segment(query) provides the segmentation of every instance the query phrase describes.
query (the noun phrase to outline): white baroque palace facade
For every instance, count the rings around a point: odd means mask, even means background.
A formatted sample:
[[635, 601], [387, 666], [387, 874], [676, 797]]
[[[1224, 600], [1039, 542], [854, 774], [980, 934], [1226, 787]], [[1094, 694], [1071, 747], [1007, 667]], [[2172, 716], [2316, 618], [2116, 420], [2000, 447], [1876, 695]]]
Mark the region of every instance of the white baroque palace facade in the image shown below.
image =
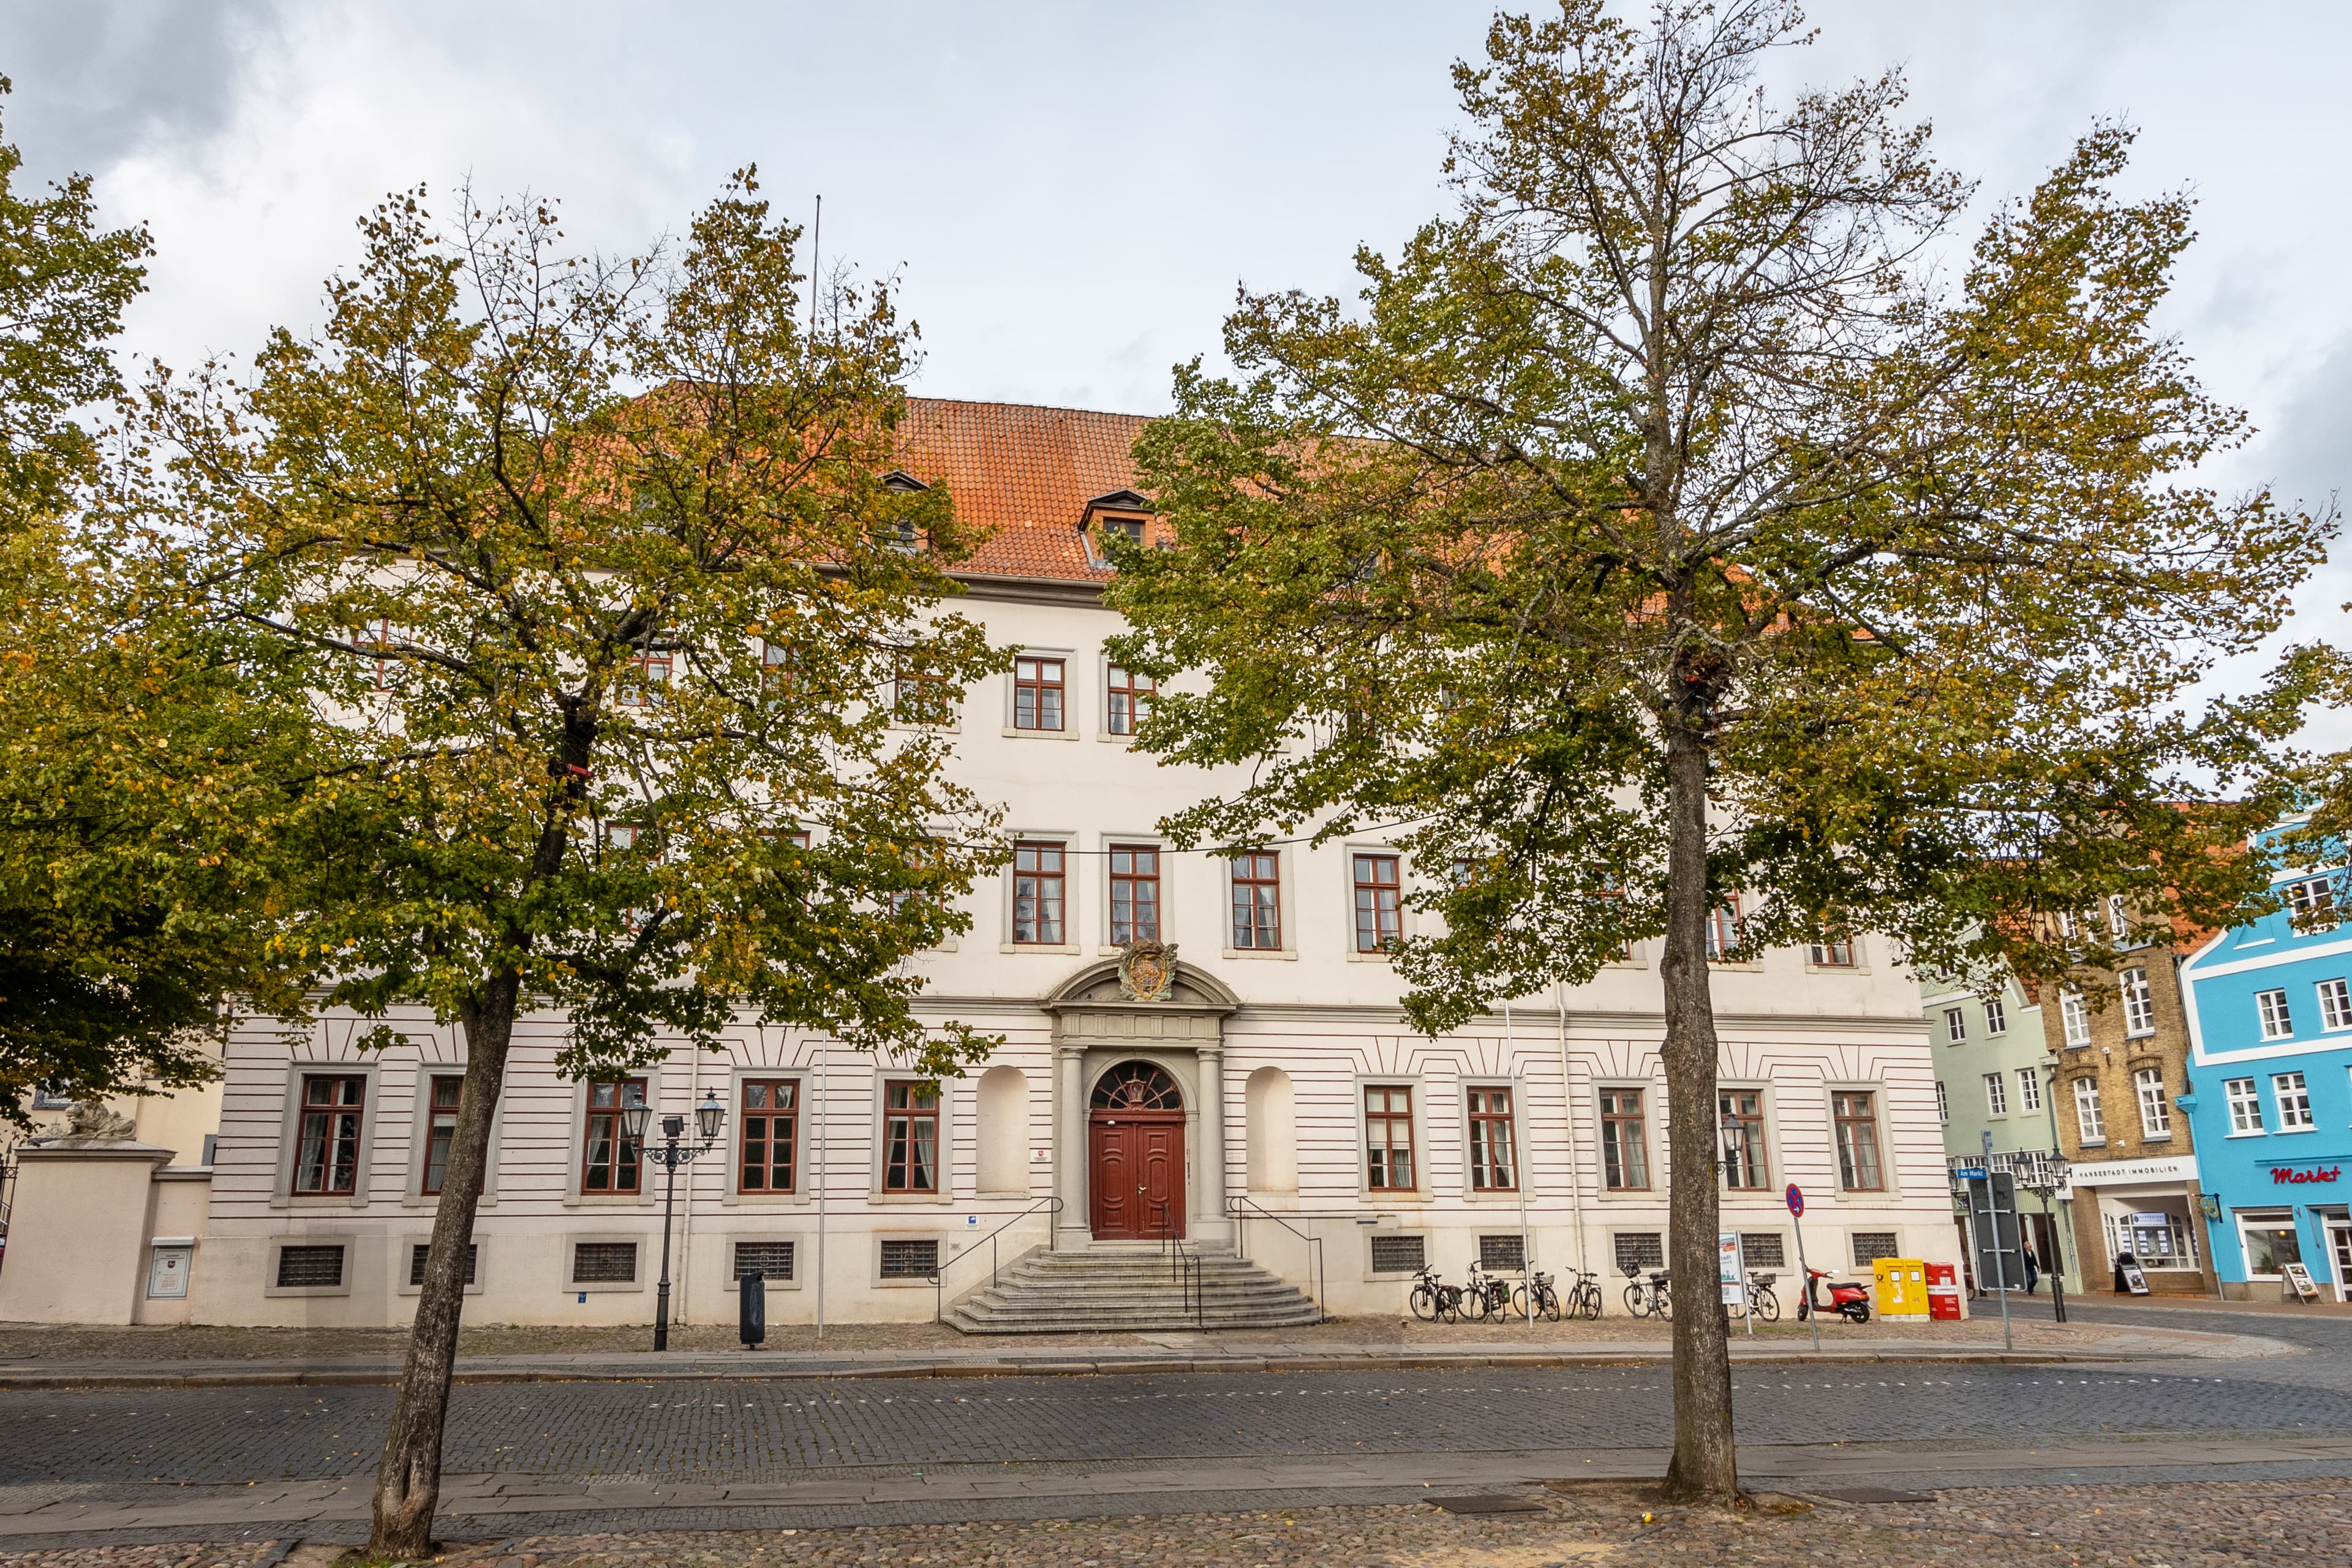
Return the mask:
[[[518, 1028], [479, 1220], [470, 1321], [517, 1323], [648, 1322], [662, 1245], [663, 1173], [615, 1143], [610, 1104], [639, 1089], [658, 1113], [685, 1113], [714, 1093], [728, 1113], [719, 1143], [677, 1175], [673, 1266], [678, 1321], [731, 1319], [739, 1269], [764, 1268], [775, 1320], [892, 1321], [931, 1317], [936, 1268], [950, 1302], [1033, 1247], [1081, 1249], [1179, 1232], [1200, 1249], [1240, 1248], [1306, 1289], [1318, 1288], [1301, 1232], [1320, 1240], [1324, 1305], [1339, 1314], [1398, 1312], [1421, 1261], [1458, 1281], [1468, 1264], [1599, 1272], [1613, 1313], [1625, 1266], [1662, 1267], [1667, 1207], [1661, 1009], [1654, 942], [1580, 986], [1538, 995], [1433, 1041], [1408, 1029], [1381, 939], [1398, 931], [1394, 889], [1414, 875], [1379, 837], [1234, 859], [1171, 849], [1154, 824], [1223, 783], [1129, 749], [1130, 682], [1107, 661], [1097, 530], [1151, 524], [1127, 458], [1139, 418], [1051, 409], [916, 399], [902, 468], [919, 480], [948, 479], [962, 514], [996, 531], [968, 574], [968, 610], [1022, 655], [1014, 671], [965, 693], [953, 726], [963, 782], [1005, 805], [1016, 864], [975, 895], [971, 931], [925, 959], [929, 1014], [1003, 1037], [991, 1062], [931, 1094], [905, 1070], [796, 1031], [743, 1026], [719, 1056], [680, 1049], [617, 1087], [566, 1082], [553, 1068], [565, 1021], [539, 1016]], [[147, 1297], [148, 1254], [124, 1266], [128, 1319], [257, 1324], [387, 1324], [411, 1312], [439, 1171], [435, 1140], [465, 1048], [459, 1030], [395, 1013], [406, 1047], [361, 1053], [356, 1019], [329, 1019], [298, 1049], [263, 1027], [233, 1038], [209, 1193], [192, 1245], [180, 1296]], [[1716, 970], [1722, 1103], [1748, 1131], [1724, 1209], [1757, 1266], [1795, 1277], [1788, 1184], [1806, 1194], [1804, 1247], [1816, 1266], [1956, 1255], [1932, 1069], [1913, 975], [1868, 938], [1847, 949], [1782, 951]], [[1115, 941], [1132, 934], [1175, 945], [1174, 983], [1158, 1001], [1123, 996]], [[45, 1316], [10, 1247], [0, 1317]]]

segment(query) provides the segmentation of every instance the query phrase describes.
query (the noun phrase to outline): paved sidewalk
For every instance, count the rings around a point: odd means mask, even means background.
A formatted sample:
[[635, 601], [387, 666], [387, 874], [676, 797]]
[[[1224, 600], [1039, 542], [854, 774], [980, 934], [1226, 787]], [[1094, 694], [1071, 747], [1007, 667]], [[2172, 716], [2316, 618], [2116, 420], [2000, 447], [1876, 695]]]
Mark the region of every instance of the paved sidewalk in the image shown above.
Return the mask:
[[[1963, 1563], [1970, 1568], [2120, 1568], [2263, 1563], [2341, 1563], [2352, 1559], [2352, 1485], [2305, 1479], [2195, 1485], [2105, 1484], [2031, 1488], [1956, 1487], [1928, 1496], [1864, 1500], [1822, 1493], [1761, 1495], [1756, 1510], [1737, 1514], [1667, 1509], [1636, 1483], [1584, 1483], [1501, 1494], [1510, 1512], [1455, 1513], [1418, 1500], [1379, 1506], [1274, 1507], [1265, 1500], [1226, 1511], [880, 1526], [845, 1530], [707, 1528], [693, 1531], [499, 1532], [458, 1545], [441, 1568], [872, 1568], [877, 1564], [983, 1564], [990, 1568], [1093, 1568], [1140, 1563], [1158, 1568], [1265, 1568], [1346, 1563], [1350, 1568], [1723, 1568], [1727, 1564], [1836, 1563], [1842, 1568], [1917, 1568], [1924, 1563]], [[326, 1541], [289, 1539], [203, 1545], [185, 1536], [171, 1543], [78, 1547], [35, 1541], [0, 1544], [0, 1568], [330, 1568], [341, 1547]]]
[[[1643, 1363], [1672, 1359], [1671, 1340], [1554, 1340], [1336, 1343], [1327, 1341], [1230, 1346], [1213, 1334], [1161, 1334], [1150, 1344], [1104, 1348], [1025, 1347], [1013, 1335], [968, 1346], [789, 1352], [637, 1351], [460, 1356], [457, 1382], [512, 1383], [549, 1381], [950, 1377], [1208, 1372], [1299, 1372], [1493, 1366], [1541, 1367]], [[2132, 1325], [2094, 1329], [2063, 1344], [2029, 1342], [2004, 1352], [1998, 1341], [1968, 1342], [1884, 1336], [1844, 1342], [1827, 1329], [1818, 1354], [1807, 1340], [1750, 1340], [1735, 1332], [1730, 1352], [1736, 1363], [1863, 1364], [1891, 1362], [2034, 1364], [2180, 1359], [2240, 1360], [2303, 1353], [2299, 1347], [2259, 1336]], [[230, 1360], [34, 1359], [0, 1366], [0, 1390], [87, 1387], [345, 1386], [395, 1383], [403, 1363], [396, 1353], [362, 1356]]]

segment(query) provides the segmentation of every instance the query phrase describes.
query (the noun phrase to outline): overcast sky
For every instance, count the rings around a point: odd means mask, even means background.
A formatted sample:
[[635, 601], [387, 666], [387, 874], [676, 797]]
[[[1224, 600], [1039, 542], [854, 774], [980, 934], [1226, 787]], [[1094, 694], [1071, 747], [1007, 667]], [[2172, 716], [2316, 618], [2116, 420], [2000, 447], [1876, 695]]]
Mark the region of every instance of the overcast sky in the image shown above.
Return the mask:
[[[418, 184], [558, 195], [583, 242], [620, 249], [677, 226], [740, 163], [756, 161], [771, 197], [796, 216], [824, 195], [824, 252], [899, 275], [929, 354], [917, 392], [1150, 413], [1166, 406], [1171, 363], [1212, 349], [1236, 285], [1344, 289], [1357, 243], [1387, 248], [1443, 204], [1436, 168], [1454, 109], [1446, 66], [1478, 48], [1491, 5], [1463, 0], [1275, 4], [604, 5], [235, 0], [0, 0], [0, 68], [16, 81], [5, 121], [37, 176], [90, 170], [110, 219], [149, 223], [159, 250], [130, 344], [176, 363], [252, 348], [270, 323], [314, 324], [323, 277], [356, 256], [352, 219], [388, 190]], [[1780, 62], [1787, 83], [1831, 82], [1901, 64], [1944, 158], [1995, 200], [2023, 192], [2101, 115], [2140, 125], [2136, 187], [2189, 186], [2199, 196], [2200, 239], [2183, 269], [2171, 318], [2217, 393], [2250, 409], [2262, 437], [2221, 475], [2323, 503], [2345, 480], [2342, 433], [2352, 414], [2352, 291], [2342, 284], [2352, 211], [2341, 141], [2352, 7], [2330, 5], [1825, 1], [1811, 7], [1821, 41]], [[2303, 629], [2335, 632], [2352, 550], [2304, 597]]]

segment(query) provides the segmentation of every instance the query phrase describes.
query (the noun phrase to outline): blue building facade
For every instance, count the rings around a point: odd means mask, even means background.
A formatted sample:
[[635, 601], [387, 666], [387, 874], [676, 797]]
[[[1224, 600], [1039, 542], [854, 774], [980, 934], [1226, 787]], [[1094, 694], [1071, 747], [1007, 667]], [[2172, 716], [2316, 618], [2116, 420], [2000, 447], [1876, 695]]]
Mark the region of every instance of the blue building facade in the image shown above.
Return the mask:
[[2176, 1098], [2190, 1121], [2202, 1178], [2202, 1223], [2225, 1296], [2273, 1300], [2284, 1291], [2286, 1265], [2300, 1262], [2324, 1292], [2341, 1301], [2352, 1296], [2352, 924], [2339, 923], [2335, 889], [2341, 865], [2300, 868], [2275, 885], [2289, 908], [2215, 936], [2183, 965], [2181, 978], [2190, 1035], [2189, 1091]]

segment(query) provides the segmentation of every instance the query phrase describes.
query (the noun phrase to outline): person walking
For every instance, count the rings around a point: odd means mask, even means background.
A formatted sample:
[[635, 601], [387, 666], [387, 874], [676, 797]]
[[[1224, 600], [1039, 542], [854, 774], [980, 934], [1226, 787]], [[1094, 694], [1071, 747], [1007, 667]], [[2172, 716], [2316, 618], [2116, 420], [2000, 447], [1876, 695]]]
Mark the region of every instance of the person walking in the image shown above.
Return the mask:
[[2027, 1293], [2032, 1296], [2035, 1293], [2041, 1270], [2038, 1258], [2029, 1244], [2022, 1247], [2022, 1262]]

